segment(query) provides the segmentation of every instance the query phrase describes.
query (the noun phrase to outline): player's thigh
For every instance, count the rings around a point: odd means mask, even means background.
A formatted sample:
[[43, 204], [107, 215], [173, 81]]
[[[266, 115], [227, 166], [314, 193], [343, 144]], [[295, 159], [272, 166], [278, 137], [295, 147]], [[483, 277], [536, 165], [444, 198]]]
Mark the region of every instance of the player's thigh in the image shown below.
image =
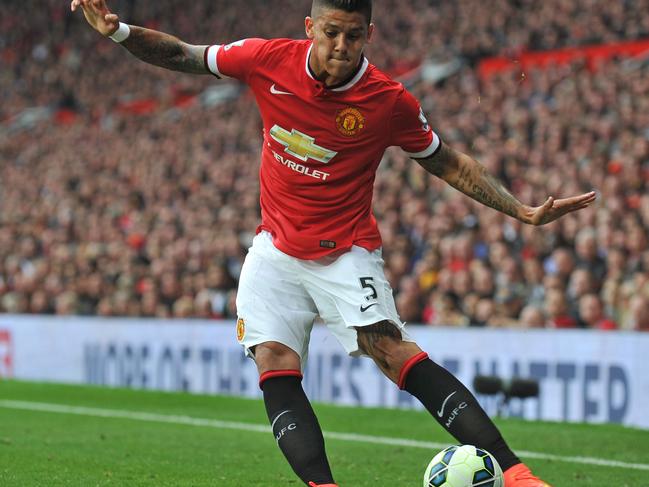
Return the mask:
[[306, 359], [310, 334], [317, 311], [314, 302], [297, 278], [293, 258], [282, 253], [273, 246], [270, 235], [263, 233], [256, 236], [243, 264], [237, 295], [237, 312], [238, 316], [237, 339], [249, 355], [253, 355], [251, 349], [260, 344], [267, 342], [276, 342], [293, 350], [300, 358], [303, 363]]
[[350, 251], [342, 255], [332, 263], [325, 265], [318, 263], [303, 263], [305, 285], [316, 304], [320, 316], [348, 353], [352, 355], [364, 355], [358, 344], [358, 336], [356, 327], [363, 327], [383, 322], [389, 322], [394, 326], [403, 341], [412, 341], [397, 313], [392, 290], [385, 276], [384, 265], [380, 250], [370, 252], [363, 248], [354, 246]]

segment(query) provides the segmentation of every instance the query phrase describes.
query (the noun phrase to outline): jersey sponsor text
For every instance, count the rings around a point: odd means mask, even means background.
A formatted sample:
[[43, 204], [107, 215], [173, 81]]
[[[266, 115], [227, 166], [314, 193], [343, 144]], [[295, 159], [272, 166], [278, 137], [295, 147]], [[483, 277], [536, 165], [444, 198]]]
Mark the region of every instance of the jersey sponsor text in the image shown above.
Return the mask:
[[281, 163], [285, 166], [294, 171], [316, 179], [326, 181], [330, 174], [322, 171], [312, 169], [305, 166], [289, 159], [285, 158], [281, 155], [274, 151], [273, 150], [273, 154], [276, 160]]

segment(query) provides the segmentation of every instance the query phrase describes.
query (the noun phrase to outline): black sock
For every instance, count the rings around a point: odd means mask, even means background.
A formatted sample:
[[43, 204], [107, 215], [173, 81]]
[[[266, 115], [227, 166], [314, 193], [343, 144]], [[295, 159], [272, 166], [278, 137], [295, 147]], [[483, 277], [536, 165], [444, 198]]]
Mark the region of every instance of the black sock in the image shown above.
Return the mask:
[[323, 435], [318, 421], [301, 384], [300, 378], [282, 376], [266, 379], [263, 383], [262, 388], [267, 413], [277, 442], [284, 455], [295, 472], [305, 484], [312, 482], [319, 484], [333, 484], [334, 482], [330, 467], [326, 455]]
[[412, 366], [405, 379], [405, 389], [419, 400], [439, 423], [461, 444], [469, 444], [489, 451], [497, 460], [503, 470], [521, 462], [508, 446], [499, 431], [473, 395], [462, 383], [449, 372], [429, 359], [426, 359]]

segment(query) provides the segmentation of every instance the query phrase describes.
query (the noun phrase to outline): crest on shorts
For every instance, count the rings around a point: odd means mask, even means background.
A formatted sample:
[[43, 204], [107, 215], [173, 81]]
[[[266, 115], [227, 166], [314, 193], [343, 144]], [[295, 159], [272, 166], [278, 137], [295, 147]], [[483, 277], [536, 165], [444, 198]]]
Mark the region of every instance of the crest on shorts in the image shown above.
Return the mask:
[[365, 118], [361, 112], [357, 109], [352, 107], [348, 107], [337, 112], [336, 119], [336, 124], [340, 133], [348, 137], [356, 136], [365, 126]]
[[245, 322], [242, 318], [238, 318], [236, 328], [237, 340], [240, 342], [244, 339], [245, 335]]

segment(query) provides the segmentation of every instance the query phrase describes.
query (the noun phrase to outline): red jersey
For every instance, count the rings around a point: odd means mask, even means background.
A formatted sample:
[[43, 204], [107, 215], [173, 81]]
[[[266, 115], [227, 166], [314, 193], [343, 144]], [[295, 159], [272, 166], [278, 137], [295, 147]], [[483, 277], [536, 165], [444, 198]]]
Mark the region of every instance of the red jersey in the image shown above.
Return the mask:
[[227, 45], [214, 45], [205, 50], [205, 65], [215, 76], [235, 78], [249, 85], [256, 98], [263, 122], [263, 145], [260, 172], [260, 198], [262, 222], [257, 231], [265, 230], [271, 233], [274, 245], [285, 253], [301, 259], [316, 259], [348, 249], [354, 244], [373, 251], [381, 246], [381, 239], [371, 207], [375, 174], [387, 146], [400, 146], [412, 157], [419, 158], [431, 156], [440, 146], [440, 139], [430, 128], [417, 100], [399, 83], [394, 81], [363, 58], [357, 72], [342, 86], [326, 87], [313, 76], [308, 63], [312, 42], [307, 40], [273, 39], [246, 39]]

